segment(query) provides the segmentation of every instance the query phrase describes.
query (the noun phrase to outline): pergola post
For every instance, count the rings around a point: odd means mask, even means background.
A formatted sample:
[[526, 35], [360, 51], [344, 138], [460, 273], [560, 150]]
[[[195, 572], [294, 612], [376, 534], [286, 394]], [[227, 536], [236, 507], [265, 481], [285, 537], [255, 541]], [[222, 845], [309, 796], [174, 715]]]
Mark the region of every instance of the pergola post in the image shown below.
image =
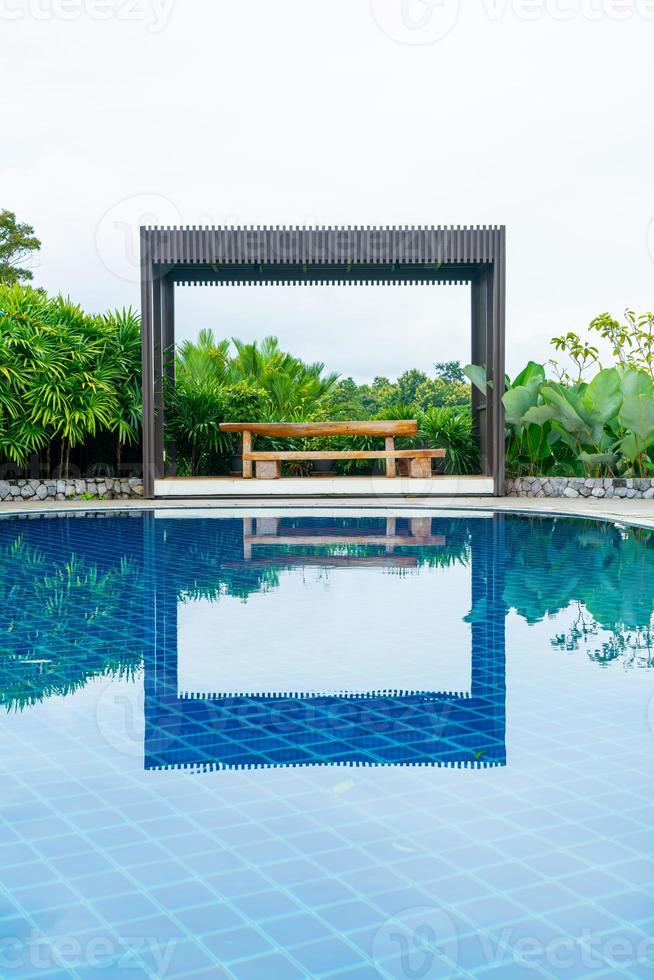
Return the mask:
[[[489, 276], [486, 270], [479, 272], [471, 281], [471, 362], [476, 365], [486, 365], [488, 362], [491, 316], [489, 297]], [[487, 476], [492, 474], [492, 406], [489, 408], [489, 392], [483, 393], [473, 384], [471, 390], [471, 403], [473, 430], [478, 440], [482, 473]]]
[[153, 317], [153, 365], [154, 379], [153, 383], [154, 399], [154, 479], [160, 479], [163, 475], [164, 444], [163, 439], [163, 358], [162, 303], [163, 284], [161, 276], [157, 275], [153, 282]]
[[154, 498], [155, 432], [154, 356], [153, 331], [153, 277], [149, 235], [146, 229], [140, 228], [141, 301], [142, 386], [142, 412], [143, 494], [146, 499]]
[[[175, 382], [175, 361], [174, 357], [175, 343], [174, 290], [174, 282], [168, 274], [161, 278], [162, 288], [162, 355], [163, 385], [173, 386]], [[166, 440], [164, 432], [163, 446], [165, 453], [164, 475], [174, 476], [176, 472], [176, 444], [174, 440]], [[162, 397], [162, 431], [165, 424], [165, 409], [164, 400]]]
[[494, 479], [494, 496], [504, 496], [505, 460], [505, 434], [503, 397], [505, 388], [505, 317], [506, 295], [506, 252], [505, 229], [502, 227], [495, 232], [496, 240], [494, 250], [493, 275], [493, 329], [492, 356], [494, 385], [492, 389], [493, 411], [493, 426], [494, 430], [492, 471]]

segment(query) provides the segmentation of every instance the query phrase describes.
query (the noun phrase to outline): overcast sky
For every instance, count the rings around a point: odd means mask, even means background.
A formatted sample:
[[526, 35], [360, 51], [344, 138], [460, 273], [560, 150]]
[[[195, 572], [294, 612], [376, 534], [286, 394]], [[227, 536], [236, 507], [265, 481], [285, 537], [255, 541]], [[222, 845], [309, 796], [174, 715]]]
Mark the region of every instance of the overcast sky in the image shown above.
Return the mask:
[[[1, 89], [0, 204], [34, 226], [43, 243], [34, 279], [49, 290], [66, 292], [91, 310], [138, 302], [137, 228], [140, 223], [229, 224], [507, 224], [507, 368], [512, 373], [528, 358], [548, 358], [550, 336], [568, 329], [582, 329], [597, 312], [654, 308], [654, 253], [654, 0], [460, 0], [75, 0], [0, 0], [4, 84]], [[361, 379], [451, 358], [468, 359], [468, 296], [465, 287], [303, 289], [178, 289], [179, 335], [193, 337], [202, 326], [249, 339], [275, 332], [287, 348]]]

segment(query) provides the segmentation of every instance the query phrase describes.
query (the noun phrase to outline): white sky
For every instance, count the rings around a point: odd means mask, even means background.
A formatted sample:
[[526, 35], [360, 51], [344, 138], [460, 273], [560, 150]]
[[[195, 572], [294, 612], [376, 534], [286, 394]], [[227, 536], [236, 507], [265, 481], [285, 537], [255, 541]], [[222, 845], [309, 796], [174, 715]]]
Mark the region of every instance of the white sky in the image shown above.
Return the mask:
[[[654, 0], [438, 0], [0, 0], [4, 84], [1, 88], [0, 203], [34, 225], [43, 242], [35, 279], [50, 290], [67, 292], [90, 309], [137, 303], [136, 230], [139, 223], [292, 224], [506, 224], [508, 229], [507, 368], [512, 374], [527, 358], [546, 359], [552, 334], [584, 327], [596, 312], [654, 308], [654, 131]], [[365, 288], [339, 291], [291, 288], [179, 290], [179, 336], [193, 336], [201, 326], [248, 338], [276, 332], [285, 347], [361, 378], [432, 365], [432, 361], [468, 357], [468, 299], [466, 289]]]

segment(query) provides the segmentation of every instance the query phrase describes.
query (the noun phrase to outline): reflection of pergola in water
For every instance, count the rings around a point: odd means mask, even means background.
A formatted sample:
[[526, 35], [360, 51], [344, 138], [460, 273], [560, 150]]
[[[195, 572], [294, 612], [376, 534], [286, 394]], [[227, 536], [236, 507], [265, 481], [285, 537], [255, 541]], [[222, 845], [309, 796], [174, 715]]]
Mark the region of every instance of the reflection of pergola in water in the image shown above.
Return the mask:
[[[431, 518], [411, 518], [409, 522], [409, 534], [397, 534], [397, 517], [386, 517], [384, 534], [363, 534], [357, 529], [347, 529], [340, 527], [333, 533], [313, 529], [310, 535], [305, 528], [280, 528], [280, 517], [244, 518], [243, 525], [244, 529], [243, 542], [244, 559], [260, 566], [274, 564], [278, 566], [309, 564], [353, 567], [362, 565], [406, 567], [417, 567], [418, 561], [415, 556], [394, 554], [397, 548], [420, 546], [424, 547], [441, 546], [445, 544], [444, 535], [431, 535]], [[328, 548], [333, 550], [312, 555], [292, 550], [281, 554], [278, 550], [272, 558], [263, 555], [253, 558], [252, 548], [270, 547], [295, 549], [308, 548]], [[385, 555], [362, 555], [344, 554], [334, 550], [353, 546], [368, 547], [384, 547]]]
[[[145, 666], [145, 769], [192, 767], [245, 768], [282, 765], [352, 764], [356, 765], [401, 764], [476, 767], [506, 764], [505, 732], [505, 696], [504, 609], [501, 578], [502, 572], [503, 520], [501, 516], [471, 520], [472, 644], [470, 693], [429, 691], [393, 696], [375, 694], [373, 678], [367, 695], [286, 697], [249, 694], [180, 696], [178, 689], [178, 587], [171, 574], [163, 575], [151, 561], [153, 648]], [[270, 533], [243, 535], [243, 556], [238, 560], [245, 571], [256, 560], [272, 569], [311, 562], [312, 555], [291, 555], [289, 541], [302, 542], [302, 534], [289, 534], [268, 524]], [[376, 547], [381, 539], [394, 548], [411, 547], [411, 535], [373, 534], [343, 535], [341, 526], [317, 535], [305, 534], [303, 539], [322, 537], [321, 564], [331, 565], [326, 541], [340, 536], [359, 545]], [[443, 547], [443, 535], [429, 533], [422, 522], [421, 535], [425, 547]], [[151, 519], [145, 532], [163, 539], [165, 522]], [[402, 555], [385, 554], [365, 558], [384, 567]], [[338, 556], [355, 568], [362, 555]], [[434, 643], [439, 643], [438, 622], [434, 622]], [[145, 553], [156, 554], [156, 542], [152, 541]], [[251, 548], [268, 554], [252, 556]]]
[[[505, 282], [505, 227], [295, 228], [141, 228], [141, 288], [143, 384], [143, 475], [145, 496], [233, 495], [247, 489], [235, 481], [175, 480], [175, 445], [164, 446], [163, 377], [174, 383], [174, 362], [167, 354], [175, 345], [174, 291], [176, 285], [262, 285], [469, 284], [471, 297], [470, 358], [475, 364], [485, 364], [491, 387], [487, 398], [474, 388], [472, 394], [473, 418], [480, 445], [482, 476], [457, 483], [444, 476], [440, 490], [432, 487], [427, 493], [504, 493], [504, 432], [502, 398], [504, 377]], [[408, 492], [399, 485], [395, 490], [388, 481], [383, 492]], [[435, 332], [434, 360], [438, 360], [438, 337]], [[325, 337], [325, 351], [329, 354], [329, 338]], [[336, 492], [349, 492], [347, 483]]]

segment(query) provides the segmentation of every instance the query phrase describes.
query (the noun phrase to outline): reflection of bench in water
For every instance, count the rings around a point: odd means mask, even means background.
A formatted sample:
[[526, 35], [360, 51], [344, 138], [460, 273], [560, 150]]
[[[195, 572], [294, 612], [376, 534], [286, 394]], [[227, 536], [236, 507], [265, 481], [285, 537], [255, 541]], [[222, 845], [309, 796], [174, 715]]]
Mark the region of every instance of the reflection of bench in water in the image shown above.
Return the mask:
[[409, 519], [409, 534], [397, 534], [397, 518], [387, 516], [385, 534], [362, 534], [359, 529], [348, 527], [309, 529], [300, 527], [280, 528], [280, 518], [247, 518], [243, 519], [244, 533], [244, 559], [251, 560], [253, 546], [269, 547], [273, 545], [300, 548], [338, 548], [342, 546], [383, 547], [387, 555], [392, 556], [392, 561], [386, 561], [380, 556], [330, 554], [312, 555], [275, 554], [274, 558], [259, 557], [258, 562], [286, 564], [303, 563], [307, 564], [390, 565], [415, 568], [418, 559], [410, 555], [392, 555], [396, 547], [434, 546], [441, 547], [445, 544], [445, 536], [432, 534], [432, 521], [430, 517], [413, 518]]
[[[149, 630], [153, 646], [145, 665], [145, 769], [191, 768], [196, 769], [313, 765], [421, 765], [478, 768], [506, 765], [505, 704], [504, 604], [502, 598], [502, 520], [470, 520], [472, 600], [471, 634], [472, 640], [470, 692], [438, 691], [438, 677], [434, 676], [434, 690], [405, 694], [376, 693], [372, 677], [370, 694], [345, 696], [319, 695], [270, 696], [258, 694], [180, 696], [178, 686], [177, 588], [170, 575], [159, 575], [153, 566], [154, 596], [153, 621]], [[321, 536], [313, 521], [283, 531], [293, 541]], [[323, 541], [331, 536], [357, 541], [357, 533], [344, 530], [335, 535], [333, 527], [323, 527]], [[152, 533], [164, 535], [163, 522], [151, 522]], [[381, 555], [369, 559], [380, 565], [394, 556]], [[268, 525], [264, 538], [275, 540], [273, 525]], [[242, 559], [241, 568], [250, 567], [254, 559]]]

